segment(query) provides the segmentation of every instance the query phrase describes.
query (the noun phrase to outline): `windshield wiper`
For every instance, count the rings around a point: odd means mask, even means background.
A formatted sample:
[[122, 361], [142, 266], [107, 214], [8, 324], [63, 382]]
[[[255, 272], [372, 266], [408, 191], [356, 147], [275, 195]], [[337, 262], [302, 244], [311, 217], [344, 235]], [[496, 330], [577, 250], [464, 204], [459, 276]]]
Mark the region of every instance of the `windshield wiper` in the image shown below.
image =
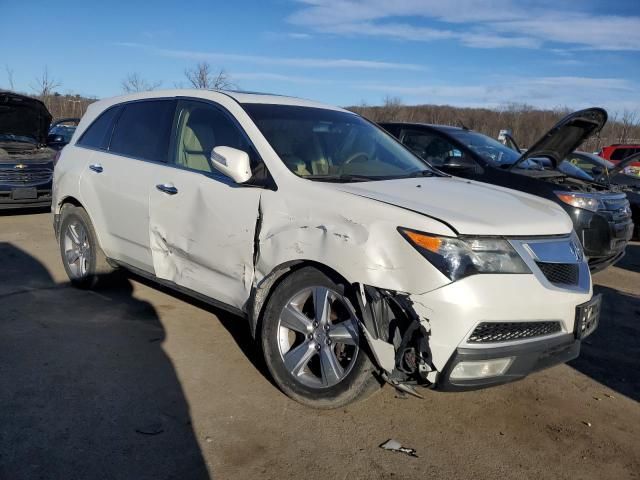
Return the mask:
[[331, 182], [339, 182], [343, 183], [356, 182], [360, 182], [378, 180], [382, 180], [386, 177], [374, 176], [359, 175], [343, 174], [337, 175], [307, 175], [302, 178], [313, 180]]
[[431, 170], [419, 170], [421, 171], [413, 172], [402, 178], [407, 178], [426, 177], [432, 177], [437, 175], [435, 171]]

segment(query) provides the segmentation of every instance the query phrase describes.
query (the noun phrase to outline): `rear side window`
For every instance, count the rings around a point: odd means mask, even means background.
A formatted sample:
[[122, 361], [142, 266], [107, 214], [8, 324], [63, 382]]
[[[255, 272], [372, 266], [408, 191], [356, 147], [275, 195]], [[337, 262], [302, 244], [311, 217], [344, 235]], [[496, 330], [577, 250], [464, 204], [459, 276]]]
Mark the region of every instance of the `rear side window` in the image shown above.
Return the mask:
[[110, 152], [121, 154], [140, 159], [166, 163], [168, 159], [168, 150], [175, 107], [175, 102], [171, 100], [159, 100], [155, 101], [144, 101], [126, 104], [123, 111], [118, 120], [114, 130], [109, 148]]
[[113, 127], [113, 122], [122, 107], [117, 106], [116, 107], [112, 107], [102, 113], [85, 131], [78, 142], [78, 145], [94, 148], [103, 149], [107, 148]]

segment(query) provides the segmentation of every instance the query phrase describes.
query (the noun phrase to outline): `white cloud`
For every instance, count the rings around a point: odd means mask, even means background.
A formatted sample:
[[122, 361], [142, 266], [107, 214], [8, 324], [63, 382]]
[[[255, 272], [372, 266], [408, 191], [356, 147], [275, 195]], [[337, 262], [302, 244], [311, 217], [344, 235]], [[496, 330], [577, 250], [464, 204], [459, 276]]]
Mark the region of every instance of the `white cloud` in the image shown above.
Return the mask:
[[200, 61], [223, 61], [245, 63], [255, 65], [284, 66], [306, 68], [343, 68], [389, 70], [407, 70], [418, 71], [425, 70], [425, 67], [417, 64], [389, 62], [373, 60], [352, 59], [344, 58], [318, 58], [296, 57], [278, 57], [236, 54], [158, 48], [142, 44], [129, 42], [118, 42], [113, 45], [123, 47], [140, 49], [156, 55]]
[[455, 85], [428, 84], [409, 86], [401, 86], [390, 84], [366, 83], [358, 86], [360, 89], [399, 96], [409, 104], [423, 103], [428, 104], [447, 104], [459, 106], [479, 106], [493, 108], [510, 103], [525, 103], [544, 108], [554, 108], [559, 107], [580, 108], [592, 106], [603, 106], [611, 112], [620, 111], [628, 108], [635, 110], [640, 102], [640, 86], [628, 80], [617, 78], [594, 78], [563, 76], [556, 77], [504, 78], [498, 80], [491, 80], [481, 84], [455, 86]]
[[[505, 47], [536, 48], [549, 43], [569, 44], [572, 48], [584, 48], [596, 50], [640, 50], [640, 16], [623, 16], [594, 14], [565, 7], [558, 7], [557, 3], [549, 2], [532, 4], [526, 0], [496, 0], [489, 2], [481, 0], [396, 0], [392, 2], [387, 0], [298, 0], [299, 8], [288, 19], [290, 23], [324, 33], [370, 36], [374, 35], [402, 40], [429, 41], [455, 39], [465, 46], [476, 48], [496, 48]], [[417, 27], [407, 19], [428, 18], [438, 22], [435, 27]], [[572, 3], [579, 6], [584, 3]]]

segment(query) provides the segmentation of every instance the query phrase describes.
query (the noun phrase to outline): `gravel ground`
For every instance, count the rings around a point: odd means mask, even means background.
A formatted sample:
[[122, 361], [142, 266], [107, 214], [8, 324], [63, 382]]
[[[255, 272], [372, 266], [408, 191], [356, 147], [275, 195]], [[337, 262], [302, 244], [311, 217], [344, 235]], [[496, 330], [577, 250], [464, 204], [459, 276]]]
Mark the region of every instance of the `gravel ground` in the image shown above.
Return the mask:
[[[16, 214], [0, 214], [0, 479], [64, 479], [313, 478], [351, 479], [448, 478], [566, 479], [640, 478], [640, 243], [631, 244], [621, 264], [595, 276], [597, 290], [605, 294], [600, 329], [585, 342], [580, 359], [534, 375], [522, 381], [483, 391], [463, 393], [424, 392], [424, 399], [399, 399], [389, 387], [363, 402], [335, 411], [315, 411], [300, 406], [280, 393], [270, 380], [241, 319], [129, 276], [97, 292], [76, 290], [68, 285], [47, 213], [23, 212]], [[418, 451], [419, 459], [379, 449], [378, 445], [391, 437]]]

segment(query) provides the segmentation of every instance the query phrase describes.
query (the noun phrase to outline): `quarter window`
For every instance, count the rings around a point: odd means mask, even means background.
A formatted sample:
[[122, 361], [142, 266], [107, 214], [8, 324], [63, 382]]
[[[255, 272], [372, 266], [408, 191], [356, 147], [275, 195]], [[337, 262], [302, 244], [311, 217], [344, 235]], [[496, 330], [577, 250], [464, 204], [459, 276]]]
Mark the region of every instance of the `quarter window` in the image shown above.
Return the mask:
[[103, 149], [107, 148], [113, 128], [113, 122], [120, 110], [121, 106], [116, 106], [105, 111], [87, 128], [78, 142], [78, 145], [94, 148]]
[[158, 100], [156, 101], [143, 101], [126, 104], [122, 113], [115, 127], [109, 148], [111, 152], [125, 155], [136, 158], [159, 162], [167, 162], [171, 128], [174, 114], [175, 102], [170, 100]]

